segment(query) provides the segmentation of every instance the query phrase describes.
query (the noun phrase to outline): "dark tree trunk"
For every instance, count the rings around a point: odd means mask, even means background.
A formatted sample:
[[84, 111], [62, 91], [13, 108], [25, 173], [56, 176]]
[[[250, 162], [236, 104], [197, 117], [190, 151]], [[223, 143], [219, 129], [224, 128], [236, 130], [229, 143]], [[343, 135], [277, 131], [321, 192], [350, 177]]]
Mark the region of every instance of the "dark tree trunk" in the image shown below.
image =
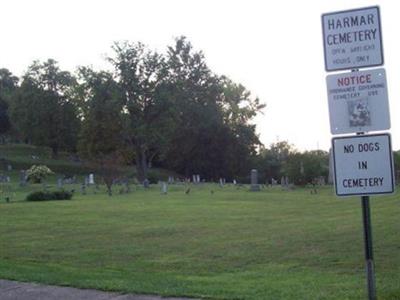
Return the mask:
[[146, 178], [147, 180], [147, 170], [148, 170], [146, 154], [144, 150], [142, 149], [137, 149], [136, 152], [136, 163], [137, 175], [139, 182], [141, 182], [142, 183]]
[[52, 152], [52, 159], [57, 159], [58, 157], [59, 148], [58, 145], [53, 145], [51, 146]]

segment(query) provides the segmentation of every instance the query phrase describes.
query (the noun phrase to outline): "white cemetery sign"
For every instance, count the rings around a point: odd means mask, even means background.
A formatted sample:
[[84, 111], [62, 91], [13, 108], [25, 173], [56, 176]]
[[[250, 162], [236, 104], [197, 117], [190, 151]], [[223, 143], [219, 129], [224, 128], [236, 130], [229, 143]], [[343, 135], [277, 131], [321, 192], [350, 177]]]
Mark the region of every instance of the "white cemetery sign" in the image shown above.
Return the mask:
[[326, 71], [330, 71], [350, 69], [383, 65], [383, 54], [381, 32], [379, 6], [370, 7], [322, 14], [323, 39]]
[[360, 132], [377, 131], [390, 129], [390, 118], [386, 77], [385, 70], [382, 68], [364, 71], [352, 72], [330, 75], [326, 76], [331, 134], [339, 134]]
[[332, 141], [334, 172], [335, 189], [338, 196], [365, 195], [393, 193], [394, 188], [393, 164], [390, 134], [377, 134], [375, 135], [363, 135], [333, 138]]

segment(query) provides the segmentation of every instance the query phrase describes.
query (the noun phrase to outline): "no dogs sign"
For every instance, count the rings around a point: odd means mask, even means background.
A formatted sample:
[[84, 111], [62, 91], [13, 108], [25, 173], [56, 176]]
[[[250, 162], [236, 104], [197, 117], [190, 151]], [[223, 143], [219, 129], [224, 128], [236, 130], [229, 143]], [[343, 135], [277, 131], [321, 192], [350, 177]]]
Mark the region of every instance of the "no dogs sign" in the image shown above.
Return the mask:
[[335, 187], [337, 196], [364, 195], [394, 193], [393, 165], [390, 134], [377, 134], [375, 135], [361, 135], [357, 136], [333, 138], [332, 141]]

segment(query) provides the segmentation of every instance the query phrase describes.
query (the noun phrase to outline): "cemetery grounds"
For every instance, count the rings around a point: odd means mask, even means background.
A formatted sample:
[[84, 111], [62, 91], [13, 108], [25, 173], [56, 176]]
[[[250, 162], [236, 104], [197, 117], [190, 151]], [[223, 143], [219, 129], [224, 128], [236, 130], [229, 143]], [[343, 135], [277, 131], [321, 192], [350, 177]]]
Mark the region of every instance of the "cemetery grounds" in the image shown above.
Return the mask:
[[[33, 184], [19, 188], [17, 170], [12, 170], [11, 183], [3, 184], [0, 199], [0, 278], [31, 282], [122, 292], [194, 297], [210, 299], [362, 299], [366, 297], [361, 206], [359, 197], [340, 199], [334, 196], [332, 186], [320, 187], [317, 194], [311, 194], [307, 187], [284, 191], [280, 186], [264, 187], [258, 192], [251, 192], [248, 185], [220, 185], [209, 183], [187, 186], [183, 184], [169, 185], [167, 194], [162, 194], [160, 185], [151, 185], [149, 189], [133, 185], [130, 193], [119, 194], [119, 186], [114, 186], [114, 195], [109, 198], [103, 185], [98, 191], [94, 186], [86, 188], [85, 195], [81, 193], [79, 184], [64, 186], [64, 189], [75, 189], [73, 200], [62, 201], [28, 202], [24, 200], [29, 192], [40, 187]], [[377, 291], [379, 299], [400, 299], [400, 215], [399, 192], [393, 195], [382, 197], [372, 197], [371, 202]], [[53, 189], [56, 185], [56, 176], [47, 182]], [[12, 202], [6, 203], [4, 197], [7, 192]]]

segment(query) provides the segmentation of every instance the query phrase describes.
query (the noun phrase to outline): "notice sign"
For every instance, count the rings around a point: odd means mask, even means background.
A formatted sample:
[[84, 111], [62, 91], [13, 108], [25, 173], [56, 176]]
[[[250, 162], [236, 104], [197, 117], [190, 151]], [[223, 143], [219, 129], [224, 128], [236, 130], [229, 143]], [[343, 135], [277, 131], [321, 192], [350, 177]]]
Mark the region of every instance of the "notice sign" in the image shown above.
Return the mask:
[[375, 135], [363, 135], [348, 137], [340, 137], [332, 139], [334, 174], [336, 194], [339, 196], [362, 195], [385, 194], [394, 192], [393, 164], [390, 136], [389, 134], [379, 134]]
[[343, 73], [342, 74], [328, 75], [326, 79], [327, 84], [328, 100], [330, 120], [331, 134], [342, 134], [359, 132], [378, 131], [390, 129], [390, 117], [386, 77], [385, 70], [382, 68], [364, 71]]
[[383, 64], [383, 54], [381, 32], [379, 6], [322, 14], [323, 37], [324, 41], [325, 67], [326, 71], [331, 71], [384, 65]]

